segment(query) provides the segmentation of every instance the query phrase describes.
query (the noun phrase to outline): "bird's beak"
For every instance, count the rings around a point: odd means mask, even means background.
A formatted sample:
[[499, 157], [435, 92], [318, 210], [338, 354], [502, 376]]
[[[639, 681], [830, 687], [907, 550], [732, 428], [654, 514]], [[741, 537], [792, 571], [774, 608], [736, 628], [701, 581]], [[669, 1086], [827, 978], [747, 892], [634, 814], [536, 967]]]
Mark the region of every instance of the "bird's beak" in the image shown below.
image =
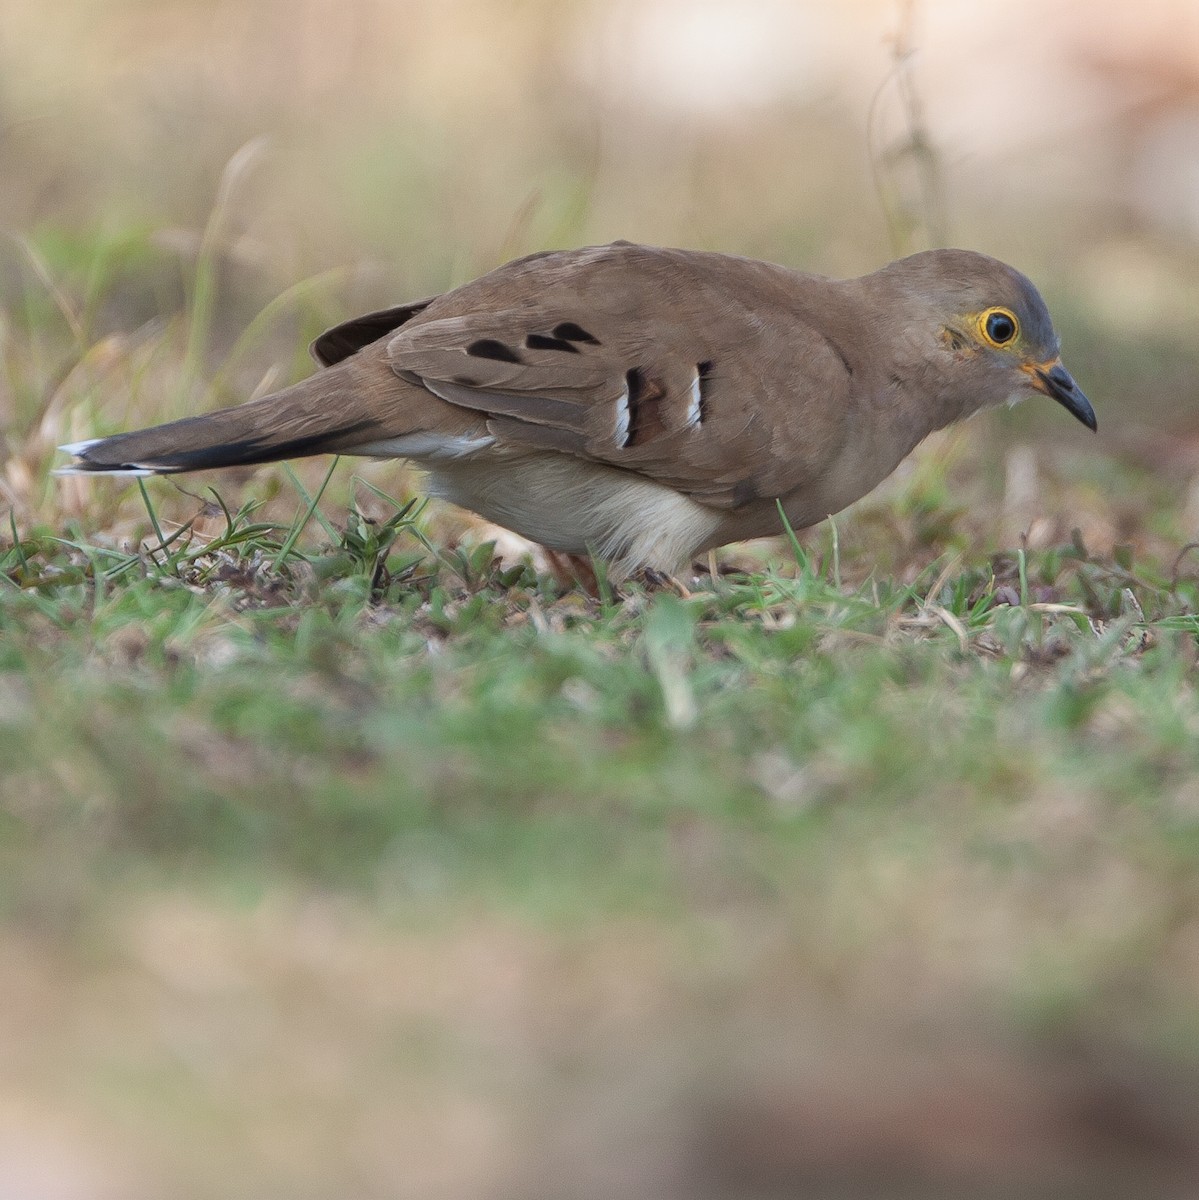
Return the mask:
[[1021, 367], [1030, 377], [1032, 387], [1055, 400], [1092, 431], [1097, 431], [1097, 419], [1091, 403], [1062, 364], [1059, 358], [1043, 363], [1026, 363]]

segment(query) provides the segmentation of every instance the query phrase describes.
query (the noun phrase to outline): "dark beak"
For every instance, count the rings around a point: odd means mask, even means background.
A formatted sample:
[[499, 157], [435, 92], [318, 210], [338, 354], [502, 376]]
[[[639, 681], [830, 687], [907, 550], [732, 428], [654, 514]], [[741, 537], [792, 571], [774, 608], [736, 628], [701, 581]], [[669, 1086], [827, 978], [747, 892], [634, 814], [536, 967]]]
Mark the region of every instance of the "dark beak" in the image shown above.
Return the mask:
[[1032, 366], [1025, 368], [1033, 378], [1033, 387], [1055, 400], [1092, 431], [1097, 431], [1097, 418], [1090, 402], [1060, 361]]

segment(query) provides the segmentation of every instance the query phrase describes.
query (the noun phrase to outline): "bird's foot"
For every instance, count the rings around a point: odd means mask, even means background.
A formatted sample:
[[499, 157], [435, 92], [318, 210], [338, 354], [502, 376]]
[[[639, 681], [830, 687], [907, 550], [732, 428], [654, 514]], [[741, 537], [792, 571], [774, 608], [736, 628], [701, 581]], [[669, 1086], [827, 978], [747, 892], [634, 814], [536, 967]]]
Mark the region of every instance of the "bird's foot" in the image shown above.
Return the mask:
[[543, 547], [549, 569], [559, 587], [564, 591], [570, 591], [578, 587], [593, 599], [600, 599], [600, 587], [592, 560], [586, 556], [556, 551]]
[[637, 574], [648, 592], [670, 590], [684, 600], [691, 599], [693, 594], [689, 588], [675, 576], [646, 567]]

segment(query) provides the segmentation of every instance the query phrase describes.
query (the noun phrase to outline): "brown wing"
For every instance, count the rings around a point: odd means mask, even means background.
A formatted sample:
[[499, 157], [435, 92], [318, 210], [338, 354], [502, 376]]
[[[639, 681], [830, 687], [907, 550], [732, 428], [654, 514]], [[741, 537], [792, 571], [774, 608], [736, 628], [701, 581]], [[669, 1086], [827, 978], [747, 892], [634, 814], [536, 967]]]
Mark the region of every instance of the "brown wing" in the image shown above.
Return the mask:
[[433, 301], [404, 324], [386, 346], [393, 371], [455, 406], [486, 414], [489, 429], [503, 444], [559, 451], [634, 472], [722, 508], [786, 494], [814, 478], [831, 459], [844, 435], [848, 376], [844, 361], [801, 311], [805, 278], [775, 266], [731, 257], [620, 244], [519, 260]]

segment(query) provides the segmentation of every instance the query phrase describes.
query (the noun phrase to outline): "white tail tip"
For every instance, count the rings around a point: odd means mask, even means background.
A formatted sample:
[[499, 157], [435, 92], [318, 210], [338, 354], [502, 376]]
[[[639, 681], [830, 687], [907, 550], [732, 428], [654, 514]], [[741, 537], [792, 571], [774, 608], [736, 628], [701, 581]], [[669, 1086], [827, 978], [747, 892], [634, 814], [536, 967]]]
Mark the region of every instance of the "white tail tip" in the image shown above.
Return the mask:
[[[147, 477], [158, 473], [153, 468], [135, 465], [118, 468], [110, 468], [90, 466], [84, 464], [76, 463], [52, 469], [51, 475], [57, 476], [108, 475], [116, 476]], [[89, 448], [105, 440], [101, 438], [94, 438], [72, 443], [60, 445], [58, 449], [77, 458], [84, 454]]]
[[86, 450], [104, 440], [100, 438], [94, 438], [72, 443], [60, 445], [58, 449], [62, 452], [75, 456], [83, 454]]

